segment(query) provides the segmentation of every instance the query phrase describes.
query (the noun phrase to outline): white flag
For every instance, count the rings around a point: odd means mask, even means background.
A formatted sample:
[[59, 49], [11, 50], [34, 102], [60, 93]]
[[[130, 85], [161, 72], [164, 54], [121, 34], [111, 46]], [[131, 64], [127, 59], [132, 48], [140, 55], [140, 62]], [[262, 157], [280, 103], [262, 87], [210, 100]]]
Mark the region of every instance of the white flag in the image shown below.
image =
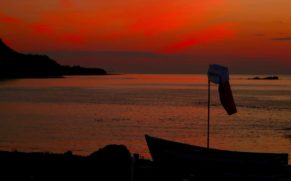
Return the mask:
[[224, 83], [228, 81], [229, 79], [229, 73], [228, 68], [217, 64], [213, 64], [209, 66], [208, 73], [208, 79], [212, 82], [218, 84]]

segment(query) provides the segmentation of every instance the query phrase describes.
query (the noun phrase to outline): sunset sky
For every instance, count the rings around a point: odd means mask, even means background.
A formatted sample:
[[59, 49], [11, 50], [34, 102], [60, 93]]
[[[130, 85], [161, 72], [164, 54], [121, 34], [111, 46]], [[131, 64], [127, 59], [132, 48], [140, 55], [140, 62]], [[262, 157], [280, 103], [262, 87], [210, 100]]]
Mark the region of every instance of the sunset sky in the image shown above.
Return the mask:
[[265, 73], [270, 74], [291, 73], [291, 0], [154, 0], [27, 0], [23, 1], [15, 0], [0, 0], [0, 37], [9, 45], [18, 51], [42, 54], [46, 54], [60, 63], [65, 64], [102, 67], [109, 71], [118, 72], [141, 73], [205, 73], [209, 63], [217, 63], [229, 66], [231, 71], [235, 73]]

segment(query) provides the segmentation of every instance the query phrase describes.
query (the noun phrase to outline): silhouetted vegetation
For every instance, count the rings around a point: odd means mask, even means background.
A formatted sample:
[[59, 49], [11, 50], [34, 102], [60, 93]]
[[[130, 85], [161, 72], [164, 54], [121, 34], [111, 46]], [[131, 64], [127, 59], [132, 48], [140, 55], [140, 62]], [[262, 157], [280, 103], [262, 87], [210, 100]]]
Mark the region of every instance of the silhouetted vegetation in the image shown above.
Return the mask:
[[98, 68], [86, 68], [78, 66], [65, 66], [61, 65], [54, 60], [49, 57], [45, 55], [39, 55], [25, 54], [19, 53], [9, 47], [0, 39], [0, 79], [21, 78], [42, 78], [57, 77], [61, 77], [65, 75], [103, 75], [107, 74], [105, 70]]

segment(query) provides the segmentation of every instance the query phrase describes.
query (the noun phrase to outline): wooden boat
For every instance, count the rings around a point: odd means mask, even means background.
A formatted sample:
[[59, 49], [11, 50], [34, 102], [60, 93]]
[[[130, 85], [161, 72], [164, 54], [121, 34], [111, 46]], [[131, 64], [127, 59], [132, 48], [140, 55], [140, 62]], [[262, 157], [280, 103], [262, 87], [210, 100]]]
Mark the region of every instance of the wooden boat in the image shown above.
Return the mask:
[[156, 163], [160, 166], [169, 168], [177, 170], [190, 171], [193, 173], [214, 173], [236, 175], [253, 175], [257, 176], [258, 174], [262, 176], [271, 175], [277, 174], [282, 172], [288, 165], [288, 154], [282, 153], [266, 153], [244, 152], [232, 151], [213, 149], [181, 143], [145, 135], [146, 141], [153, 160]]

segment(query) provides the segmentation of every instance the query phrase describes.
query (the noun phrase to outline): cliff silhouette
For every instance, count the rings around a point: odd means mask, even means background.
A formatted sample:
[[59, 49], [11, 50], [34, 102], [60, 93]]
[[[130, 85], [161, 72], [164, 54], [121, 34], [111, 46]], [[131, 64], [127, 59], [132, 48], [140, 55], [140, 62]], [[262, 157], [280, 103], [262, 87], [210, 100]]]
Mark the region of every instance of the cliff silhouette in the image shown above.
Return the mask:
[[45, 55], [22, 54], [14, 50], [5, 44], [1, 38], [0, 40], [0, 79], [21, 78], [42, 78], [57, 77], [61, 77], [67, 75], [105, 75], [107, 74], [104, 69], [96, 68], [86, 68], [78, 66], [67, 66], [61, 65], [54, 60], [49, 57]]

